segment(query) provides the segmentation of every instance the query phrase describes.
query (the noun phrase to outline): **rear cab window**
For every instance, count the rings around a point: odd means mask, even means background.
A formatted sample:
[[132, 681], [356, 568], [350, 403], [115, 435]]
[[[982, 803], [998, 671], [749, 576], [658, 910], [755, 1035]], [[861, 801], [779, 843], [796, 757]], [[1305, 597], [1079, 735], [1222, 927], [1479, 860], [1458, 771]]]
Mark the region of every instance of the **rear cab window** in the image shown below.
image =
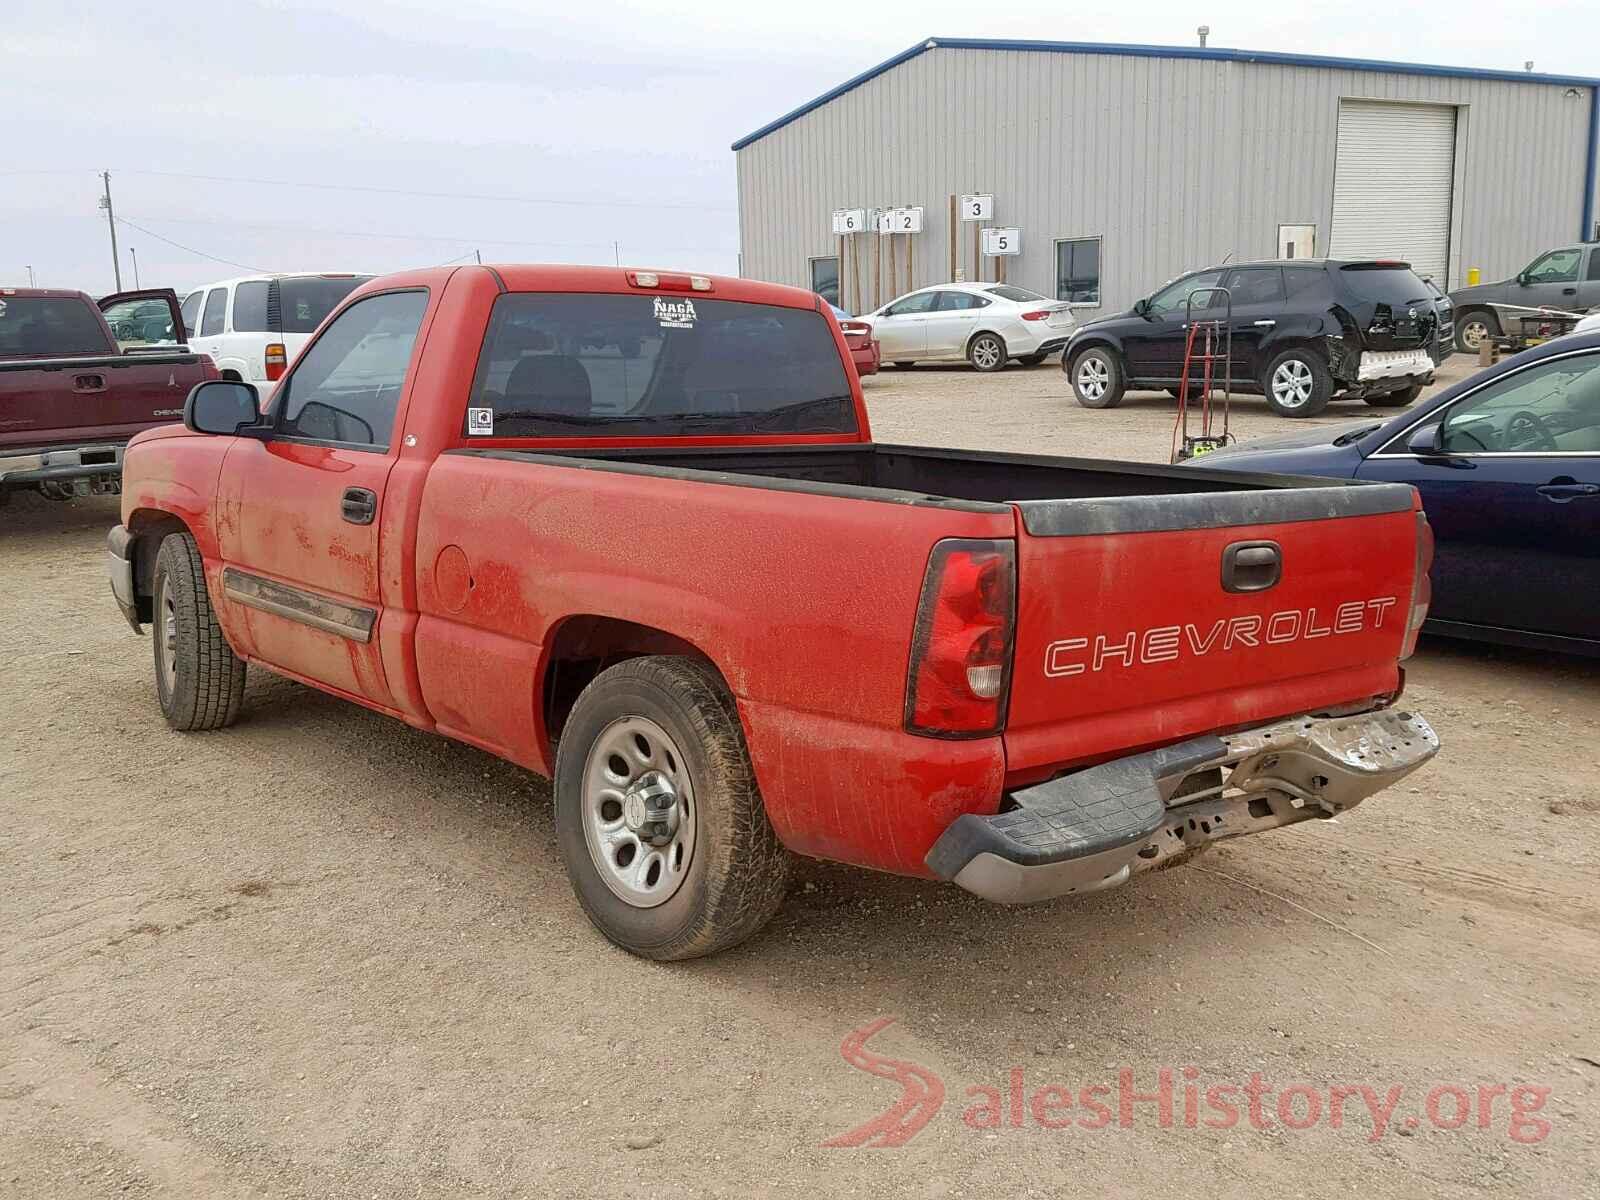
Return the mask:
[[45, 357], [107, 354], [115, 352], [95, 309], [83, 298], [74, 296], [52, 297], [0, 295], [0, 357]]
[[325, 318], [357, 287], [372, 277], [363, 275], [286, 276], [275, 282], [279, 290], [281, 313], [281, 329], [271, 332], [300, 333], [313, 333]]
[[858, 432], [854, 400], [843, 361], [825, 317], [817, 311], [688, 295], [515, 293], [497, 298], [477, 368], [463, 431], [466, 438], [733, 436], [779, 433], [850, 434]]

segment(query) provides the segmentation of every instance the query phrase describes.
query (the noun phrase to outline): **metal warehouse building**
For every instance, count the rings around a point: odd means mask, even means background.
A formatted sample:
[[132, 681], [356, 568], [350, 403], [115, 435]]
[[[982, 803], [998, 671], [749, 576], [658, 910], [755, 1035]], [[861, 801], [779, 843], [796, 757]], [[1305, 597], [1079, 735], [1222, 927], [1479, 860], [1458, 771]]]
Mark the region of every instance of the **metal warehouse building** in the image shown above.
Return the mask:
[[[859, 313], [908, 289], [958, 278], [997, 278], [1092, 309], [1119, 310], [1180, 272], [1229, 260], [1311, 256], [1404, 258], [1449, 290], [1476, 266], [1486, 280], [1512, 275], [1543, 249], [1596, 237], [1596, 149], [1600, 80], [1207, 48], [928, 39], [736, 142], [742, 272], [747, 276], [811, 287]], [[956, 196], [993, 196], [987, 222], [960, 221]], [[999, 239], [979, 236], [979, 225], [1016, 230], [1016, 257], [989, 256]], [[884, 211], [921, 231], [887, 236], [871, 231]], [[865, 221], [868, 232], [835, 234], [834, 213], [843, 225]]]

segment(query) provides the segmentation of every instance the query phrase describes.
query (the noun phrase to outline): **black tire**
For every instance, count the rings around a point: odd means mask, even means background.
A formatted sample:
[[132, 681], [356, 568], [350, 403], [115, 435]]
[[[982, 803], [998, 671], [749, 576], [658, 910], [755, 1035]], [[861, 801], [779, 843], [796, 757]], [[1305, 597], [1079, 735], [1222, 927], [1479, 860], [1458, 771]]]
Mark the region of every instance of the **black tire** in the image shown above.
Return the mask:
[[[1088, 348], [1073, 358], [1068, 370], [1069, 379], [1075, 397], [1081, 406], [1092, 409], [1116, 408], [1122, 401], [1126, 387], [1126, 378], [1118, 355], [1107, 347], [1097, 346]], [[1098, 364], [1098, 371], [1093, 370], [1090, 364]]]
[[[1333, 379], [1326, 363], [1316, 352], [1301, 348], [1293, 348], [1278, 354], [1268, 365], [1260, 381], [1269, 406], [1279, 415], [1294, 418], [1305, 418], [1320, 414], [1327, 406], [1333, 395]], [[1274, 391], [1280, 372], [1288, 374], [1280, 395]]]
[[[560, 735], [554, 777], [556, 821], [559, 844], [577, 899], [595, 926], [614, 944], [641, 957], [664, 961], [688, 959], [727, 950], [758, 932], [778, 909], [785, 895], [791, 860], [768, 821], [732, 698], [712, 668], [684, 657], [653, 656], [627, 660], [602, 672], [580, 695]], [[639, 907], [616, 894], [602, 876], [585, 835], [585, 777], [590, 753], [612, 725], [628, 717], [643, 717], [665, 730], [680, 751], [693, 789], [694, 848], [682, 882], [669, 898], [653, 907]]]
[[1490, 310], [1470, 310], [1455, 315], [1455, 342], [1458, 351], [1469, 354], [1478, 354], [1481, 336], [1498, 337], [1502, 331], [1497, 316]]
[[169, 534], [161, 543], [156, 562], [151, 633], [158, 702], [168, 725], [179, 731], [215, 730], [233, 723], [238, 714], [246, 683], [246, 664], [232, 652], [216, 619], [206, 584], [201, 556], [193, 537], [186, 532]]
[[1035, 367], [1043, 363], [1047, 357], [1047, 353], [1037, 353], [1020, 357], [1018, 360], [1021, 365], [1028, 367]]
[[987, 373], [997, 372], [1004, 369], [1008, 360], [1006, 345], [999, 336], [988, 332], [982, 332], [973, 337], [969, 343], [967, 354], [969, 363], [977, 370]]
[[1424, 385], [1420, 383], [1414, 383], [1400, 389], [1379, 395], [1366, 395], [1365, 400], [1368, 405], [1379, 408], [1398, 408], [1405, 407], [1415, 402], [1421, 395]]

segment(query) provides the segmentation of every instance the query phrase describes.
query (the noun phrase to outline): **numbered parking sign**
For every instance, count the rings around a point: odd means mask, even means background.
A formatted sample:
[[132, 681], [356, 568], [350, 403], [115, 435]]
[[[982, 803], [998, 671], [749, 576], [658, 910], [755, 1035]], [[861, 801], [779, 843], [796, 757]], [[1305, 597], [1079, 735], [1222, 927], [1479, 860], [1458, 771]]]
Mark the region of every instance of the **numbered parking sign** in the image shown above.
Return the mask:
[[983, 231], [983, 254], [994, 257], [1019, 255], [1021, 250], [1020, 230], [1016, 228], [988, 228]]
[[962, 195], [959, 200], [960, 218], [963, 221], [984, 221], [992, 219], [993, 214], [994, 198], [992, 194]]
[[849, 235], [864, 231], [867, 227], [865, 210], [860, 209], [843, 209], [832, 211], [832, 230], [835, 235]]
[[894, 209], [894, 233], [920, 233], [923, 229], [923, 208], [919, 206]]

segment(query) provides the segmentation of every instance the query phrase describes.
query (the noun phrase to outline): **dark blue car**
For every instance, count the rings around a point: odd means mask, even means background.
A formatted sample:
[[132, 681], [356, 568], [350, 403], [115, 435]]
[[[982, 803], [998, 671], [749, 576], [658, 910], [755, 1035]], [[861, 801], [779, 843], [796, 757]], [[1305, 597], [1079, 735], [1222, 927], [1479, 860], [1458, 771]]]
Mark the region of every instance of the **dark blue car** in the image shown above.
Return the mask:
[[1257, 441], [1211, 453], [1199, 461], [1208, 469], [1304, 474], [1411, 483], [1418, 489], [1436, 539], [1432, 605], [1426, 629], [1434, 633], [1600, 656], [1600, 333], [1564, 337], [1514, 356], [1386, 422], [1365, 421]]

